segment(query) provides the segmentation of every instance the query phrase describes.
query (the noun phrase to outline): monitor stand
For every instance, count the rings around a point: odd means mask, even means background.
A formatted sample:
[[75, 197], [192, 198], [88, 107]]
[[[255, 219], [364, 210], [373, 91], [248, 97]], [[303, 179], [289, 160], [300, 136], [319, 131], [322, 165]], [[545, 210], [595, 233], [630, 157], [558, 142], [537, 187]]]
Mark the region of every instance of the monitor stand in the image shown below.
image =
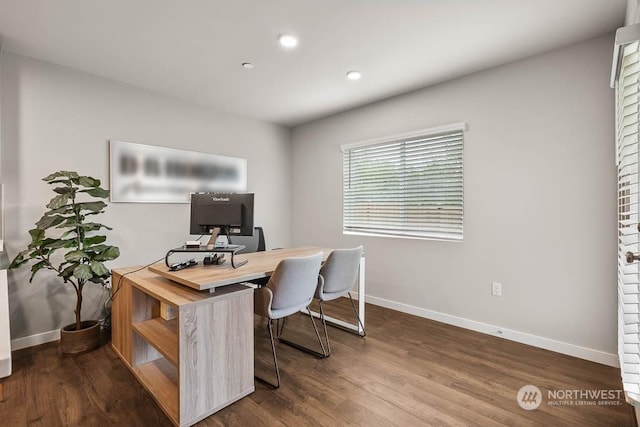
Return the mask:
[[207, 250], [213, 250], [215, 246], [215, 243], [221, 231], [221, 227], [216, 227], [212, 230], [210, 238], [206, 246], [207, 246]]

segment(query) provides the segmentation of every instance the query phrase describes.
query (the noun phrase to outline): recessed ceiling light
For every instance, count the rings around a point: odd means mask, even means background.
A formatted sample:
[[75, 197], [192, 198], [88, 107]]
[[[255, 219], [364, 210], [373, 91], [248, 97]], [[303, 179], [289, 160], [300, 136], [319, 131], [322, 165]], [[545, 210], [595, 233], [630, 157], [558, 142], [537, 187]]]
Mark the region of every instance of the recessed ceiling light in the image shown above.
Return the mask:
[[254, 68], [254, 65], [252, 63], [248, 62], [245, 62], [241, 64], [244, 69], [250, 70]]
[[278, 36], [278, 40], [280, 44], [280, 45], [286, 48], [293, 48], [297, 46], [298, 42], [297, 38], [289, 34], [281, 34]]
[[362, 74], [358, 71], [353, 70], [346, 73], [346, 77], [351, 80], [359, 80], [362, 76]]

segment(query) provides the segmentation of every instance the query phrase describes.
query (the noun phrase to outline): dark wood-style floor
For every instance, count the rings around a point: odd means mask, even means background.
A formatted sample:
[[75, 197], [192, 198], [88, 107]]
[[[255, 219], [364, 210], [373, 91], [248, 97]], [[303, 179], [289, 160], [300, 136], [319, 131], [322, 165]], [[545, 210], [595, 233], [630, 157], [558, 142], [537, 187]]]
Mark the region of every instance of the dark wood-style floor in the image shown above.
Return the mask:
[[[540, 388], [545, 397], [548, 390], [617, 390], [621, 388], [618, 369], [519, 344], [374, 306], [367, 305], [367, 337], [363, 339], [334, 328], [329, 330], [333, 351], [331, 358], [319, 360], [292, 348], [277, 344], [283, 384], [279, 390], [273, 390], [257, 381], [255, 393], [222, 410], [198, 424], [203, 426], [356, 425], [371, 426], [470, 425], [491, 426], [495, 425], [518, 426], [524, 425], [629, 426], [633, 422], [630, 408], [625, 402], [615, 406], [551, 406], [544, 402], [538, 409], [527, 411], [517, 405], [516, 394], [522, 385], [533, 384]], [[135, 426], [170, 426], [169, 421], [106, 343], [97, 351], [77, 356], [60, 356], [58, 342], [13, 352], [13, 375], [0, 381], [0, 426], [99, 426], [110, 425]], [[269, 345], [264, 322], [256, 319], [256, 371], [264, 376], [272, 375]], [[288, 322], [286, 335], [312, 344], [312, 331], [308, 317], [296, 315]], [[343, 318], [349, 314], [348, 300], [340, 300], [329, 309]]]

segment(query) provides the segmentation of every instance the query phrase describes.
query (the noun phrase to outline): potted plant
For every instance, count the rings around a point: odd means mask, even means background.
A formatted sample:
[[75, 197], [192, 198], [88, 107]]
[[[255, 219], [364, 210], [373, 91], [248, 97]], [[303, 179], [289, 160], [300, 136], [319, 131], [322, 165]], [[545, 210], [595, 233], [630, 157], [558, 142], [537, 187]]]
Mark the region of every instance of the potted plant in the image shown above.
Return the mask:
[[53, 187], [53, 191], [57, 194], [45, 205], [48, 209], [36, 224], [36, 228], [29, 230], [31, 241], [26, 249], [20, 252], [12, 261], [9, 268], [17, 268], [32, 261], [30, 283], [39, 271], [43, 269], [52, 270], [67, 283], [73, 286], [76, 294], [75, 315], [75, 322], [61, 329], [61, 349], [63, 353], [77, 353], [94, 349], [99, 346], [100, 332], [100, 323], [96, 320], [82, 321], [81, 316], [83, 290], [86, 284], [93, 283], [105, 286], [110, 277], [110, 271], [103, 263], [117, 258], [120, 253], [119, 248], [105, 244], [106, 236], [98, 234], [102, 229], [111, 230], [111, 228], [96, 222], [89, 221], [89, 217], [103, 213], [107, 204], [100, 199], [108, 198], [109, 192], [100, 187], [100, 180], [87, 176], [80, 176], [76, 172], [58, 171], [42, 179]]

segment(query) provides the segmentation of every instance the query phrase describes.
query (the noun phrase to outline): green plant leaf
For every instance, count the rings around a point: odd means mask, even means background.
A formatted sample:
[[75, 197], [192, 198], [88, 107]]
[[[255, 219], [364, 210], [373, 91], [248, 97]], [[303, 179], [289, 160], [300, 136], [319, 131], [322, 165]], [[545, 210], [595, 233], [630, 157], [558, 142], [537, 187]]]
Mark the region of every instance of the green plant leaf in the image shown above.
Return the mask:
[[50, 216], [45, 214], [36, 224], [37, 228], [41, 230], [45, 230], [54, 226], [56, 226], [64, 221], [65, 217], [57, 215], [52, 215]]
[[112, 228], [102, 224], [98, 223], [86, 223], [82, 224], [78, 224], [78, 227], [82, 228], [87, 232], [92, 231], [96, 231], [102, 228], [109, 229], [107, 230], [112, 230]]
[[100, 276], [108, 276], [111, 272], [105, 267], [103, 263], [96, 261], [92, 261], [90, 265], [91, 269], [95, 275]]
[[99, 230], [102, 228], [101, 224], [95, 223], [86, 223], [82, 224], [77, 224], [78, 228], [80, 228], [82, 233], [83, 231], [86, 235], [86, 233]]
[[52, 249], [66, 248], [70, 248], [76, 246], [78, 240], [74, 239], [52, 239], [51, 238], [52, 242], [47, 244], [46, 246]]
[[41, 261], [31, 266], [31, 275], [29, 281], [31, 283], [36, 273], [43, 268], [47, 268], [47, 266], [45, 262], [43, 261]]
[[119, 257], [120, 256], [120, 252], [118, 247], [112, 246], [108, 246], [105, 250], [101, 252], [96, 254], [96, 256], [92, 258], [97, 261], [106, 261], [115, 259]]
[[78, 265], [74, 263], [61, 270], [63, 271], [59, 274], [65, 281], [66, 282], [73, 274], [74, 270], [77, 266]]
[[70, 188], [74, 188], [72, 185], [72, 180], [67, 178], [63, 179], [59, 179], [52, 181], [48, 182], [48, 184], [53, 185], [62, 184], [66, 185]]
[[60, 173], [62, 172], [55, 172], [41, 179], [44, 181], [49, 182], [54, 180], [57, 178], [63, 177], [64, 176]]
[[76, 250], [77, 251], [73, 251], [66, 253], [64, 257], [66, 261], [73, 262], [79, 262], [83, 259], [88, 257], [88, 256], [84, 251]]
[[54, 192], [60, 194], [65, 194], [70, 195], [76, 191], [76, 189], [71, 187], [67, 187], [69, 186], [65, 187], [57, 187], [53, 189]]
[[[55, 228], [67, 228], [71, 227], [75, 228], [78, 224], [78, 223], [74, 214], [73, 216], [67, 216], [62, 218], [64, 218], [62, 222]], [[76, 230], [72, 230], [70, 231], [74, 231]]]
[[29, 234], [30, 234], [32, 239], [32, 243], [38, 243], [45, 238], [45, 231], [41, 229], [37, 229], [33, 229], [29, 230]]
[[83, 244], [85, 247], [85, 250], [87, 246], [96, 245], [106, 241], [106, 236], [100, 235], [95, 235], [97, 236], [88, 237], [84, 239]]
[[43, 178], [43, 181], [52, 181], [57, 178], [64, 177], [71, 179], [69, 178], [79, 178], [78, 174], [76, 172], [68, 171], [58, 171]]
[[53, 245], [58, 241], [58, 239], [48, 238], [47, 238], [38, 242], [38, 247], [42, 249], [46, 249], [53, 250], [58, 249], [58, 247]]
[[100, 180], [87, 176], [80, 176], [78, 180], [78, 184], [83, 186], [86, 187], [98, 187], [100, 184]]
[[[31, 243], [27, 244], [27, 249], [36, 249], [40, 250], [44, 249], [47, 245], [52, 243], [55, 239], [50, 239], [45, 236], [43, 230], [34, 229], [29, 231], [31, 235]], [[40, 233], [37, 232], [40, 231]]]
[[64, 239], [68, 237], [73, 234], [75, 234], [76, 230], [75, 229], [71, 229], [66, 231], [59, 237], [62, 239]]
[[65, 205], [61, 207], [56, 209], [49, 210], [49, 211], [45, 213], [45, 215], [50, 216], [56, 214], [63, 214], [61, 215], [67, 214], [72, 215], [74, 214], [73, 207], [72, 205]]
[[93, 188], [84, 190], [80, 190], [80, 192], [84, 192], [94, 197], [105, 198], [109, 197], [109, 191], [103, 189], [99, 187], [95, 187], [97, 188]]
[[85, 264], [80, 264], [75, 267], [73, 271], [73, 276], [79, 279], [86, 280], [90, 279], [93, 277], [93, 273], [90, 266]]
[[24, 250], [19, 253], [15, 257], [10, 264], [8, 268], [10, 269], [14, 269], [19, 267], [29, 261], [29, 259], [24, 259], [24, 256], [30, 251], [26, 250]]
[[70, 197], [66, 194], [59, 194], [50, 200], [50, 201], [46, 206], [47, 208], [52, 209], [57, 209], [62, 207], [66, 205]]
[[81, 210], [86, 210], [94, 212], [102, 212], [102, 211], [107, 205], [107, 204], [101, 201], [93, 201], [95, 202], [90, 202], [76, 203], [76, 204], [80, 209]]

